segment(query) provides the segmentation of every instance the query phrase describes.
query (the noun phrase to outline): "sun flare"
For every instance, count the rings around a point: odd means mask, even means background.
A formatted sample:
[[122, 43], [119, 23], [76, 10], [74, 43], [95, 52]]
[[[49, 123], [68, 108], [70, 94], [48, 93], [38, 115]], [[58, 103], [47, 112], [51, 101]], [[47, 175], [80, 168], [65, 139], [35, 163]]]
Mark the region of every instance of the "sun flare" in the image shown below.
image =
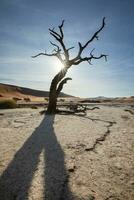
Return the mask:
[[55, 69], [57, 72], [64, 68], [64, 66], [59, 60], [55, 60], [54, 63]]

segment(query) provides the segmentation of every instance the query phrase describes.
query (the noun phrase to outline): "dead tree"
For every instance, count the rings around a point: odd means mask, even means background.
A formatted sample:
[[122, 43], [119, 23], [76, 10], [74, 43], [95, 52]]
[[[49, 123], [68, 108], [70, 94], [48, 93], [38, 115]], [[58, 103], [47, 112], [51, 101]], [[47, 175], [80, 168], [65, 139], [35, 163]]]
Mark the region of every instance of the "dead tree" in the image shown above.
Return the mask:
[[103, 54], [96, 56], [93, 53], [94, 49], [91, 51], [87, 57], [83, 57], [82, 54], [85, 49], [88, 46], [96, 39], [98, 40], [99, 36], [100, 31], [101, 32], [105, 25], [105, 16], [102, 21], [102, 25], [101, 26], [92, 36], [85, 44], [83, 44], [80, 42], [78, 42], [79, 48], [77, 54], [74, 58], [70, 59], [70, 50], [74, 48], [75, 47], [66, 47], [64, 40], [64, 33], [63, 29], [64, 23], [64, 19], [61, 24], [61, 25], [58, 26], [58, 31], [55, 31], [55, 29], [49, 29], [49, 31], [51, 35], [56, 41], [58, 43], [51, 42], [50, 40], [50, 42], [54, 49], [53, 49], [52, 53], [48, 53], [45, 51], [44, 53], [40, 53], [34, 56], [31, 56], [34, 58], [43, 55], [52, 57], [53, 56], [57, 57], [60, 61], [63, 64], [64, 68], [60, 70], [60, 71], [52, 80], [50, 88], [49, 97], [49, 102], [47, 110], [47, 114], [53, 114], [56, 112], [57, 98], [59, 94], [63, 88], [63, 85], [69, 80], [73, 80], [70, 78], [64, 78], [69, 68], [74, 65], [78, 65], [81, 63], [87, 61], [90, 65], [92, 60], [97, 60], [103, 58], [107, 59], [107, 55]]

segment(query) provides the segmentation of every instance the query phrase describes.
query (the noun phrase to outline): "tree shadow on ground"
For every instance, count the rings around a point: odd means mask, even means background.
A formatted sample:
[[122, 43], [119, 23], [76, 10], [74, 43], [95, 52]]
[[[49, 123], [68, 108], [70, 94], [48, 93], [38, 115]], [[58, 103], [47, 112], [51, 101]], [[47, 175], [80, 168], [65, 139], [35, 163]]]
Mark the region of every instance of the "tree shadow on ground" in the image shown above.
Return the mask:
[[24, 200], [28, 199], [29, 191], [31, 184], [36, 170], [38, 170], [38, 165], [40, 161], [40, 155], [43, 151], [44, 153], [44, 193], [41, 199], [50, 200], [54, 200], [73, 199], [73, 196], [70, 191], [68, 184], [68, 173], [65, 166], [64, 157], [64, 153], [56, 137], [53, 126], [54, 120], [55, 115], [46, 115], [39, 126], [32, 134], [23, 145], [15, 155], [13, 159], [9, 164], [5, 171], [3, 173], [0, 178], [0, 199], [3, 200], [16, 200], [14, 199]]

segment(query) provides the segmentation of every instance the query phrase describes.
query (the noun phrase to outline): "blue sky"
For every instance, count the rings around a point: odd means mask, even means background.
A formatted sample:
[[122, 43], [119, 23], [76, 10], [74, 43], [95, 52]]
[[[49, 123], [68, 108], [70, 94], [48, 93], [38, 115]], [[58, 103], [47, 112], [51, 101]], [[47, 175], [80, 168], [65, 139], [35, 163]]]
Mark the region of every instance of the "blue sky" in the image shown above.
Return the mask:
[[65, 41], [68, 46], [75, 46], [76, 48], [71, 51], [74, 56], [77, 52], [78, 41], [83, 43], [88, 40], [101, 24], [103, 16], [106, 16], [106, 26], [100, 34], [100, 40], [92, 43], [92, 44], [85, 52], [85, 54], [91, 51], [91, 49], [95, 47], [96, 54], [104, 53], [109, 55], [107, 63], [103, 60], [93, 61], [91, 66], [86, 62], [77, 66], [72, 67], [69, 71], [67, 76], [72, 77], [73, 80], [69, 82], [64, 88], [63, 91], [70, 94], [83, 97], [106, 96], [129, 96], [134, 95], [134, 36], [134, 11], [133, 13], [134, 4], [133, 0], [79, 0], [59, 0], [55, 1], [49, 0], [0, 0], [0, 82], [13, 84], [44, 90], [49, 90], [51, 80], [58, 71], [60, 65], [55, 58], [45, 57], [39, 57], [32, 60], [31, 56], [46, 50], [50, 53], [52, 49], [49, 40], [53, 40], [52, 39], [47, 28], [56, 27], [60, 24], [62, 19], [65, 19], [64, 29], [65, 33]]

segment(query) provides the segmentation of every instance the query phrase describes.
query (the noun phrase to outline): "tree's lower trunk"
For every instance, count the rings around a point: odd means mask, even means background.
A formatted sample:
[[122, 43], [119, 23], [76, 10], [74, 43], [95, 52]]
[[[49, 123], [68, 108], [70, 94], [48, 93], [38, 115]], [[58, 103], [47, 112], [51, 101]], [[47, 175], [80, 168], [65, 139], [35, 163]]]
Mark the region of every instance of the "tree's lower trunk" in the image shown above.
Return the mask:
[[55, 114], [56, 112], [57, 98], [56, 90], [54, 91], [55, 90], [51, 91], [51, 94], [49, 96], [49, 102], [47, 110], [47, 112], [45, 113], [50, 114]]
[[51, 83], [49, 94], [49, 102], [48, 106], [47, 111], [46, 113], [48, 114], [52, 114], [56, 113], [57, 98], [60, 92], [57, 92], [58, 85], [61, 80], [63, 79], [67, 72], [67, 71], [66, 67], [65, 69], [62, 69], [53, 79]]
[[56, 112], [57, 98], [59, 95], [62, 89], [64, 84], [66, 84], [68, 80], [71, 80], [71, 78], [64, 78], [67, 72], [67, 69], [69, 68], [65, 68], [61, 70], [53, 79], [51, 83], [49, 95], [49, 102], [47, 110], [47, 112], [45, 113], [50, 114], [55, 114]]

